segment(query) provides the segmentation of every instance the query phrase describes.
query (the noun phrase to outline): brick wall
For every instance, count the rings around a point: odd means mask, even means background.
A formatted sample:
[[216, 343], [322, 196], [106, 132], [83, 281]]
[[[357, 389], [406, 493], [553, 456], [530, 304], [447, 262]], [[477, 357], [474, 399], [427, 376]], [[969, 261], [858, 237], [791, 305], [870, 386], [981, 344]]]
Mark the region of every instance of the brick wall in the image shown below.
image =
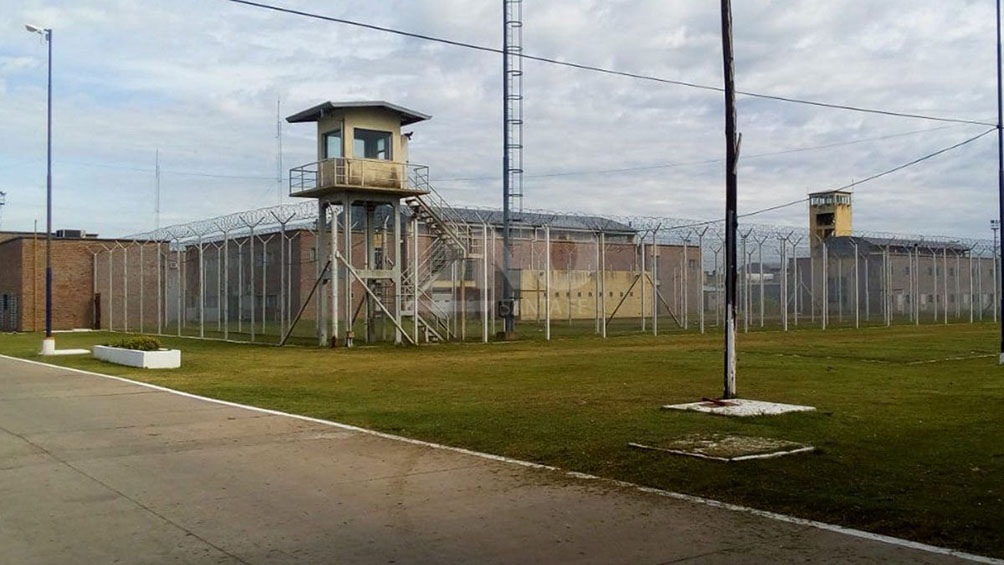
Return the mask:
[[22, 291], [21, 287], [22, 271], [22, 241], [17, 239], [0, 242], [0, 331], [16, 331], [21, 330]]
[[[85, 240], [74, 240], [54, 239], [52, 243], [52, 270], [53, 274], [52, 297], [52, 329], [57, 330], [91, 327], [93, 318], [92, 271], [92, 243]], [[21, 256], [21, 331], [45, 331], [45, 285], [46, 241], [41, 237], [20, 239], [22, 251]]]

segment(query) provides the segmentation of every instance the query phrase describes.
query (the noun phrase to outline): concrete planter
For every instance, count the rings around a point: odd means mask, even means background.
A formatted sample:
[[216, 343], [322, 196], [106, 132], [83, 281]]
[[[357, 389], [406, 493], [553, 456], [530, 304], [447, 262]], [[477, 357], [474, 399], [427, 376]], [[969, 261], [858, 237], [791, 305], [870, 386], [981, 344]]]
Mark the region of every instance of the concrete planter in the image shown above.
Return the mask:
[[94, 357], [104, 361], [133, 367], [158, 369], [179, 368], [181, 364], [181, 354], [180, 350], [161, 349], [156, 351], [143, 351], [101, 345], [92, 347]]

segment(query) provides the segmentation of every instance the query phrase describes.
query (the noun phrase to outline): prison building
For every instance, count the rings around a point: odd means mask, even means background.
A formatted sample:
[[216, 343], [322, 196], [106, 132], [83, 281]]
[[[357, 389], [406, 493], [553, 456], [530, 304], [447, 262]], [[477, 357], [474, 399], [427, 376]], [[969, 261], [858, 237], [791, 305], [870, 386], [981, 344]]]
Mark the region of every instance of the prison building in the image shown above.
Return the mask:
[[801, 302], [800, 312], [841, 316], [852, 313], [869, 318], [883, 316], [917, 319], [924, 314], [934, 317], [980, 317], [994, 307], [994, 292], [997, 267], [995, 257], [978, 257], [968, 245], [955, 241], [852, 236], [852, 195], [844, 190], [809, 194], [810, 256], [797, 259], [798, 278], [790, 292]]
[[[154, 263], [159, 244], [151, 242], [138, 242], [114, 239], [102, 239], [77, 230], [57, 230], [52, 237], [52, 326], [54, 330], [107, 327], [102, 320], [102, 313], [114, 308], [116, 299], [126, 320], [138, 327], [144, 306], [152, 316], [157, 312], [156, 288], [153, 277], [143, 283], [139, 277], [132, 281], [132, 289], [117, 287], [118, 297], [99, 291], [101, 271], [96, 267], [96, 256], [104, 250], [132, 248], [134, 255], [118, 267], [132, 267], [134, 276], [145, 271], [156, 273]], [[0, 237], [0, 331], [40, 331], [45, 329], [45, 288], [46, 242], [45, 234], [18, 232], [1, 232]], [[146, 250], [146, 257], [141, 259], [139, 249]], [[119, 282], [127, 281], [125, 277], [119, 276]]]
[[885, 315], [913, 319], [925, 313], [935, 316], [968, 317], [970, 309], [980, 318], [994, 307], [995, 267], [994, 257], [976, 257], [972, 249], [960, 243], [917, 240], [848, 236], [826, 238], [809, 257], [799, 259], [799, 292], [804, 295], [803, 306], [819, 312], [827, 311], [839, 315], [856, 311], [866, 317]]
[[[549, 305], [552, 319], [586, 320], [596, 318], [602, 312], [613, 318], [636, 318], [656, 314], [680, 320], [699, 310], [701, 251], [696, 246], [643, 242], [634, 228], [603, 217], [522, 213], [512, 229], [512, 267], [509, 274], [515, 290], [517, 320], [543, 320]], [[317, 282], [317, 233], [313, 225], [301, 222], [281, 230], [274, 226], [251, 235], [248, 231], [191, 241], [167, 254], [164, 260], [165, 296], [172, 296], [184, 306], [169, 302], [164, 305], [166, 325], [173, 332], [175, 326], [205, 325], [212, 331], [220, 331], [227, 322], [231, 333], [277, 332], [279, 326], [292, 324], [297, 315], [299, 325], [315, 323], [317, 293], [327, 291], [330, 275]], [[439, 272], [423, 291], [431, 316], [480, 318], [487, 308], [492, 316], [501, 289], [502, 227], [500, 212], [452, 207], [449, 227], [469, 242], [474, 232], [485, 240], [477, 245], [488, 250], [481, 256], [460, 258]], [[402, 207], [400, 233], [405, 234], [399, 254], [404, 265], [411, 264], [416, 248], [419, 257], [428, 256], [440, 237], [431, 226], [417, 222], [418, 240], [413, 243], [413, 210]], [[371, 217], [377, 227], [372, 231], [373, 269], [386, 267], [385, 249], [393, 243], [392, 215], [385, 207]], [[363, 214], [355, 213], [350, 232], [354, 257], [362, 257], [367, 247]], [[363, 317], [365, 306], [363, 283], [341, 279], [338, 284], [354, 284], [353, 310]], [[383, 300], [390, 301], [393, 288], [378, 285], [374, 288]], [[550, 291], [547, 285], [548, 234], [550, 238]], [[340, 211], [334, 221], [345, 221]]]
[[[686, 311], [697, 312], [700, 307], [702, 274], [700, 249], [695, 246], [644, 241], [636, 229], [605, 217], [523, 212], [514, 215], [511, 231], [512, 253], [509, 276], [514, 288], [516, 319], [521, 320], [543, 320], [549, 311], [552, 319], [590, 320], [601, 314], [608, 318], [637, 318], [657, 313], [682, 320]], [[466, 224], [484, 224], [492, 236], [488, 248], [492, 265], [500, 264], [503, 251], [501, 237], [503, 225], [501, 212], [459, 208], [455, 210]], [[498, 268], [489, 282], [488, 292], [501, 291], [503, 272]], [[453, 292], [452, 285], [441, 279], [434, 288], [448, 300]]]

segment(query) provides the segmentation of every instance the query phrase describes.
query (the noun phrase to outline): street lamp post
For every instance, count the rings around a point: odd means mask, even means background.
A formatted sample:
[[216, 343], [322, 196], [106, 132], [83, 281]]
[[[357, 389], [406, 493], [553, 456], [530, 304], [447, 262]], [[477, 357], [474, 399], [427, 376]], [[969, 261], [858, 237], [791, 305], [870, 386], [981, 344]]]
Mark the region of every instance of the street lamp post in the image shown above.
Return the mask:
[[55, 342], [52, 332], [52, 279], [51, 256], [52, 224], [52, 30], [48, 28], [41, 28], [30, 24], [25, 26], [27, 31], [41, 35], [47, 43], [47, 168], [46, 191], [46, 255], [45, 278], [45, 337], [43, 341], [42, 354], [47, 355], [55, 353]]

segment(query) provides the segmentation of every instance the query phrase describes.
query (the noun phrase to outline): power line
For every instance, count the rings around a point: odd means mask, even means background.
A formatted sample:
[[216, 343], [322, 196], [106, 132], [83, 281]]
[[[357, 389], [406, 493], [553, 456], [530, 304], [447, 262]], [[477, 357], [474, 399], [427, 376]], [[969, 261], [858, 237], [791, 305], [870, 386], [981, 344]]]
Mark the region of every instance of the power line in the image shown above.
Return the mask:
[[[401, 36], [495, 54], [505, 54], [501, 49], [459, 41], [346, 19], [286, 8], [248, 0], [227, 0], [230, 2], [273, 11], [394, 34]], [[875, 114], [888, 116], [977, 125], [996, 126], [996, 124], [984, 121], [942, 117], [911, 113], [899, 112], [809, 100], [737, 90], [736, 94], [755, 98], [863, 113]], [[716, 92], [722, 92], [724, 88], [679, 80], [669, 79], [655, 76], [616, 70], [590, 65], [571, 62], [548, 57], [520, 54], [520, 58], [561, 66], [616, 76]]]
[[[275, 176], [236, 175], [218, 174], [193, 171], [170, 170], [161, 168], [161, 174], [213, 178], [251, 180], [266, 180], [275, 181]], [[149, 173], [156, 173], [156, 169], [106, 163], [98, 163], [82, 161], [64, 160], [63, 163], [74, 164], [80, 166], [125, 170]]]
[[860, 184], [871, 181], [906, 168], [920, 163], [934, 157], [958, 148], [975, 141], [987, 135], [992, 132], [996, 131], [996, 127], [987, 130], [980, 134], [958, 143], [899, 166], [868, 177], [860, 181], [856, 181], [834, 190], [841, 190], [854, 187]]
[[[833, 191], [846, 190], [899, 171], [918, 164], [932, 158], [961, 147], [977, 140], [996, 130], [996, 128], [991, 128], [982, 133], [950, 146], [876, 174], [867, 177], [859, 181], [854, 181], [850, 183], [830, 190]], [[808, 197], [794, 201], [758, 210], [745, 214], [741, 214], [740, 217], [748, 217], [780, 209], [802, 203], [807, 201]]]
[[[995, 131], [996, 127], [987, 130], [980, 134], [911, 161], [851, 183], [829, 190], [836, 191], [849, 189], [918, 164], [925, 161], [973, 142]], [[810, 198], [807, 197], [738, 215], [739, 218], [746, 218], [800, 204], [806, 202]], [[723, 218], [674, 227], [674, 229], [697, 227], [723, 222]]]
[[[874, 141], [884, 140], [959, 127], [962, 125], [947, 125], [938, 127], [873, 137], [841, 142], [754, 154], [746, 156], [744, 160], [789, 154], [852, 145]], [[719, 163], [725, 160], [720, 158], [706, 160], [620, 168], [570, 171], [560, 171], [530, 175], [524, 175], [524, 178], [545, 178], [567, 176], [616, 173], [672, 168]], [[470, 181], [497, 180], [498, 176], [474, 177], [437, 179], [436, 183]]]

